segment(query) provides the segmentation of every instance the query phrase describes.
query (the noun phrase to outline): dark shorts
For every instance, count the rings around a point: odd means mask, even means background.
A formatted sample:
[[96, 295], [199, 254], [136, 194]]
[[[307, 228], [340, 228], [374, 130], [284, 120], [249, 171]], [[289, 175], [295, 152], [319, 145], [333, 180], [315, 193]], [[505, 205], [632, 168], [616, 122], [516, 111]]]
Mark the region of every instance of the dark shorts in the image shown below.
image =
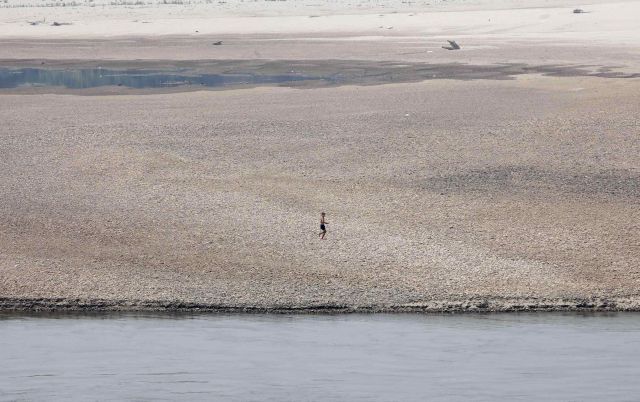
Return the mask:
[[320, 228], [322, 231], [326, 231], [325, 225], [323, 223], [322, 225], [321, 223]]

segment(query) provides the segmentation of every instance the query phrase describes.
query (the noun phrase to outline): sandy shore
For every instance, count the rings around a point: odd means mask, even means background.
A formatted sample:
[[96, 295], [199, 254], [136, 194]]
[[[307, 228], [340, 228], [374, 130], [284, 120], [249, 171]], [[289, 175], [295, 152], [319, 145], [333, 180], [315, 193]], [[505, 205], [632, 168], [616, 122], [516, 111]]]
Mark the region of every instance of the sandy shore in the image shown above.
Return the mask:
[[[636, 26], [640, 6], [638, 0], [589, 0], [585, 2], [573, 0], [499, 0], [405, 1], [389, 0], [382, 2], [356, 1], [350, 2], [312, 1], [304, 0], [276, 2], [272, 1], [243, 2], [236, 0], [215, 4], [195, 1], [186, 5], [154, 4], [116, 6], [113, 1], [93, 2], [94, 6], [81, 5], [60, 7], [34, 7], [31, 0], [7, 0], [0, 9], [0, 33], [1, 37], [70, 38], [96, 38], [130, 36], [190, 35], [194, 37], [212, 35], [264, 35], [268, 34], [307, 35], [330, 35], [403, 36], [418, 35], [423, 38], [442, 38], [453, 34], [462, 39], [476, 38], [487, 39], [558, 40], [625, 45], [637, 44], [640, 36]], [[572, 14], [573, 8], [583, 8], [586, 14]]]
[[[384, 14], [399, 20], [381, 36], [378, 27], [359, 27], [379, 14], [351, 15], [352, 29], [348, 33], [329, 24], [319, 37], [314, 22], [289, 26], [288, 19], [302, 16], [224, 16], [219, 18], [277, 18], [281, 31], [273, 32], [261, 25], [245, 32], [245, 25], [214, 24], [203, 36], [163, 36], [180, 32], [132, 32], [125, 23], [108, 38], [76, 21], [56, 34], [19, 27], [19, 18], [0, 27], [2, 66], [36, 63], [74, 65], [100, 62], [131, 64], [141, 59], [156, 65], [213, 60], [292, 65], [313, 59], [319, 67], [385, 69], [383, 61], [418, 63], [407, 81], [306, 88], [261, 87], [229, 90], [162, 93], [104, 89], [90, 95], [40, 88], [28, 94], [0, 90], [0, 235], [0, 309], [200, 309], [216, 311], [469, 311], [640, 309], [640, 126], [638, 122], [640, 79], [588, 72], [640, 73], [637, 31], [627, 16], [640, 2], [592, 4], [587, 15], [572, 15], [573, 2], [545, 8], [461, 9], [426, 11], [422, 22], [439, 21], [442, 35], [426, 36], [422, 23], [401, 28], [417, 15]], [[463, 79], [421, 80], [419, 63], [439, 64], [462, 63], [477, 67]], [[484, 67], [498, 71], [505, 62], [563, 71], [550, 77], [537, 70], [495, 78], [481, 75]], [[473, 25], [479, 13], [505, 14], [506, 22], [489, 31], [486, 24]], [[326, 242], [317, 240], [319, 212], [325, 210], [330, 224]], [[453, 53], [438, 47], [453, 34], [464, 48]], [[513, 25], [507, 15], [535, 22]], [[588, 21], [575, 30], [575, 17]], [[223, 47], [210, 44], [222, 35]]]

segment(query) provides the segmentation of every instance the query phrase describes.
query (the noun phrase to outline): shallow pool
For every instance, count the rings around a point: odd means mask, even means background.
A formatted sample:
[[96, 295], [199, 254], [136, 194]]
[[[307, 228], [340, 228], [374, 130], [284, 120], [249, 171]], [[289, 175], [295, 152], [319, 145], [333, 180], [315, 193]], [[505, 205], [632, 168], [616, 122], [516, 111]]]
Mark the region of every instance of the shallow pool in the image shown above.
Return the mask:
[[119, 70], [99, 68], [83, 68], [61, 69], [37, 68], [0, 68], [0, 88], [16, 88], [28, 86], [46, 86], [61, 87], [71, 89], [83, 89], [107, 86], [119, 86], [138, 89], [149, 88], [165, 88], [194, 86], [201, 87], [219, 87], [243, 85], [262, 85], [286, 83], [308, 80], [314, 78], [298, 74], [264, 74], [242, 73], [218, 74], [197, 73], [181, 70], [168, 71], [144, 69], [127, 69]]

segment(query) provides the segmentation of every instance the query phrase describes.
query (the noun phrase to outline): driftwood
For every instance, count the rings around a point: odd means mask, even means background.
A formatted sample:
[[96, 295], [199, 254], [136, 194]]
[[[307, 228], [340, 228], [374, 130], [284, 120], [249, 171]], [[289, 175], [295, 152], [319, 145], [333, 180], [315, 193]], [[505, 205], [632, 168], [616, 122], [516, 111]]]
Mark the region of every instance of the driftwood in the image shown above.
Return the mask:
[[575, 14], [584, 13], [586, 12], [582, 9], [574, 9], [573, 12]]
[[222, 41], [216, 41], [218, 42], [214, 42], [213, 45], [222, 45]]
[[442, 46], [443, 49], [450, 50], [459, 50], [460, 48], [460, 47], [455, 41], [449, 40], [448, 41], [450, 45], [451, 46]]

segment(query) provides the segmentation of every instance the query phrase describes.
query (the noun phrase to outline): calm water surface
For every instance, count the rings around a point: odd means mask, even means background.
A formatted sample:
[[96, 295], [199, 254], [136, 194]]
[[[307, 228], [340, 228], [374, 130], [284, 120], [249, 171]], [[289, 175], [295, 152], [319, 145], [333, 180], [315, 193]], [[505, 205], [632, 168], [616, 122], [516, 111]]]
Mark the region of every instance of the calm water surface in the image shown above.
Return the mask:
[[358, 315], [320, 316], [242, 315], [150, 315], [128, 314], [80, 315], [0, 315], [0, 400], [75, 400], [229, 400], [233, 401], [378, 400], [384, 401], [471, 400], [636, 401], [640, 399], [640, 314], [621, 314], [588, 315], [564, 314], [433, 315]]
[[115, 70], [99, 68], [57, 69], [23, 68], [13, 69], [0, 67], [0, 88], [15, 88], [27, 86], [57, 86], [72, 89], [82, 89], [106, 86], [121, 86], [138, 89], [145, 88], [160, 88], [190, 86], [221, 87], [235, 85], [253, 85], [287, 83], [307, 80], [314, 78], [296, 74], [276, 74], [268, 75], [244, 73], [226, 74], [203, 74], [191, 73], [186, 70], [167, 71], [134, 69]]

